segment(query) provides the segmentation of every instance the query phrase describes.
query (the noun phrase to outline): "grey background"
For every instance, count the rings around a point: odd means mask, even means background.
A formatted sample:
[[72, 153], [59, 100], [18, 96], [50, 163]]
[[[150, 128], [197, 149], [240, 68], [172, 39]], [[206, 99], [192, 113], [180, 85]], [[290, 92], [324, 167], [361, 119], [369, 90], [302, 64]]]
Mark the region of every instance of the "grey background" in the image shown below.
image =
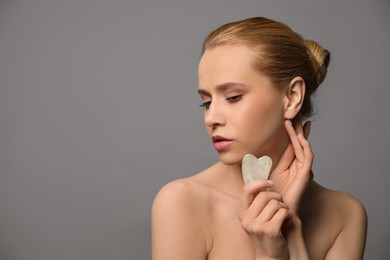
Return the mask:
[[150, 259], [150, 206], [157, 191], [166, 183], [176, 178], [189, 176], [207, 167], [218, 159], [203, 127], [202, 111], [197, 93], [197, 67], [202, 41], [209, 31], [226, 22], [253, 16], [264, 16], [285, 22], [305, 37], [316, 40], [332, 52], [333, 58], [327, 79], [318, 92], [316, 99], [318, 112], [315, 116], [310, 139], [315, 153], [315, 179], [329, 188], [347, 191], [365, 203], [369, 217], [369, 229], [365, 259], [386, 259], [390, 254], [387, 242], [390, 238], [389, 182], [388, 159], [390, 143], [389, 104], [389, 65], [390, 57], [389, 2], [385, 1], [261, 1], [242, 0], [238, 1], [182, 1], [178, 0], [156, 1], [51, 1], [5, 1], [0, 2], [0, 260], [41, 259]]

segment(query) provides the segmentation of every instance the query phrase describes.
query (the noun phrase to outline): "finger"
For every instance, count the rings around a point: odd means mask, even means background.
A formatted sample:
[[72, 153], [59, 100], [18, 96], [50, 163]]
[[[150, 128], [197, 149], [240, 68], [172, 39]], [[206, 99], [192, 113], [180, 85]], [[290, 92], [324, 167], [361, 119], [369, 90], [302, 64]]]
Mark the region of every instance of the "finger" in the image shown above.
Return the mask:
[[263, 191], [259, 193], [245, 212], [245, 218], [252, 219], [256, 218], [260, 215], [263, 215], [263, 211], [267, 208], [269, 208], [266, 212], [263, 219], [267, 221], [272, 217], [271, 213], [266, 213], [270, 211], [272, 212], [272, 208], [275, 208], [275, 211], [281, 207], [283, 205], [279, 205], [279, 203], [283, 204], [282, 200], [282, 196], [279, 193], [266, 191]]
[[303, 135], [303, 130], [302, 117], [300, 113], [294, 118], [293, 122], [294, 124], [294, 128], [297, 134], [298, 134], [302, 133]]
[[269, 221], [270, 225], [275, 227], [276, 228], [280, 229], [282, 227], [283, 223], [289, 220], [293, 217], [292, 212], [289, 210], [284, 208], [280, 208], [275, 214], [273, 218]]
[[269, 201], [267, 204], [257, 217], [258, 220], [263, 222], [267, 222], [271, 220], [279, 210], [283, 208], [287, 210], [289, 210], [289, 208], [286, 204], [281, 201], [273, 199], [274, 200]]
[[239, 210], [240, 214], [247, 210], [252, 203], [256, 196], [259, 192], [264, 191], [268, 188], [272, 187], [273, 185], [273, 181], [269, 180], [256, 180], [252, 182], [247, 184], [243, 186], [243, 192], [241, 197], [241, 201]]
[[292, 125], [291, 121], [287, 120], [286, 119], [285, 126], [285, 127], [290, 138], [292, 146], [293, 146], [295, 155], [298, 160], [302, 162], [304, 161], [304, 155], [302, 147], [299, 140], [296, 132]]
[[300, 143], [303, 148], [304, 155], [305, 159], [303, 165], [304, 170], [309, 171], [311, 168], [314, 157], [310, 144], [307, 139], [305, 139], [302, 135], [298, 135], [298, 139]]
[[310, 133], [311, 127], [311, 121], [307, 121], [307, 123], [306, 121], [303, 127], [303, 134], [306, 139], [308, 139]]

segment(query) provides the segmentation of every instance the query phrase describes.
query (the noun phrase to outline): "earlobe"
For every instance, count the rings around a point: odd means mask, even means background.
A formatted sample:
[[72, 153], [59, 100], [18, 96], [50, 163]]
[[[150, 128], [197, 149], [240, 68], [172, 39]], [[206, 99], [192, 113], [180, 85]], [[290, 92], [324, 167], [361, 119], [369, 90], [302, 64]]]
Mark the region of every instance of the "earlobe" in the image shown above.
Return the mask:
[[290, 83], [286, 89], [285, 96], [285, 101], [284, 115], [285, 119], [293, 119], [299, 112], [302, 106], [305, 94], [305, 83], [302, 77], [298, 76], [297, 76], [290, 81]]

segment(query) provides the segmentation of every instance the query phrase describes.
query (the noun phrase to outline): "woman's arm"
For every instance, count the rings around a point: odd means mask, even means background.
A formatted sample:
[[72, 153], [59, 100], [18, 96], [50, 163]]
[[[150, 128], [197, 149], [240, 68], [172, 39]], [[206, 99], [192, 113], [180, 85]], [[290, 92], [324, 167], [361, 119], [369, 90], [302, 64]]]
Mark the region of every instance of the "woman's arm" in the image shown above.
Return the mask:
[[300, 219], [296, 216], [293, 216], [289, 226], [287, 227], [288, 231], [284, 233], [286, 233], [286, 238], [288, 245], [290, 260], [308, 260], [310, 259], [305, 243], [303, 235], [302, 227], [302, 223]]
[[152, 260], [171, 260], [176, 259], [180, 260], [184, 259], [193, 260], [205, 260], [207, 257], [207, 251], [206, 240], [201, 221], [203, 218], [198, 215], [200, 211], [197, 208], [196, 199], [188, 184], [183, 181], [174, 181], [162, 188], [155, 198], [152, 208]]
[[[290, 226], [285, 233], [290, 255], [290, 259], [309, 259], [302, 232], [302, 225], [298, 215], [298, 210], [300, 203], [301, 197], [312, 177], [311, 167], [313, 159], [313, 155], [309, 144], [306, 139], [309, 133], [310, 125], [302, 129], [300, 120], [296, 120], [294, 129], [291, 124], [286, 124], [287, 133], [289, 133], [292, 145], [288, 147], [275, 170], [274, 177], [279, 180], [288, 180], [286, 185], [278, 190], [282, 195], [284, 202], [289, 206], [293, 213], [293, 218]], [[325, 259], [363, 259], [366, 238], [367, 226], [367, 218], [365, 210], [362, 204], [350, 196], [344, 193], [339, 193], [337, 198], [330, 199], [332, 204], [328, 207], [341, 213], [336, 215], [328, 213], [327, 219], [333, 219], [333, 223], [341, 223], [340, 232], [328, 252]]]
[[273, 182], [264, 180], [256, 180], [244, 186], [244, 187], [239, 210], [239, 217], [242, 227], [246, 232], [251, 240], [255, 250], [256, 259], [267, 259], [282, 260], [289, 259], [289, 255], [287, 243], [282, 231], [284, 223], [291, 219], [291, 214], [287, 205], [283, 203], [281, 195], [274, 192], [267, 191], [265, 190], [273, 186]]
[[271, 179], [275, 180], [275, 191], [279, 192], [282, 196], [284, 201], [289, 207], [293, 216], [283, 233], [286, 239], [289, 253], [289, 259], [305, 260], [309, 258], [308, 252], [305, 243], [302, 230], [302, 224], [298, 215], [298, 211], [301, 201], [302, 196], [313, 176], [311, 169], [313, 160], [313, 154], [309, 143], [306, 138], [308, 137], [310, 130], [310, 122], [307, 122], [303, 128], [301, 118], [299, 115], [295, 120], [294, 125], [288, 119], [285, 123], [285, 126], [290, 138], [291, 143], [287, 148], [274, 171], [271, 175]]

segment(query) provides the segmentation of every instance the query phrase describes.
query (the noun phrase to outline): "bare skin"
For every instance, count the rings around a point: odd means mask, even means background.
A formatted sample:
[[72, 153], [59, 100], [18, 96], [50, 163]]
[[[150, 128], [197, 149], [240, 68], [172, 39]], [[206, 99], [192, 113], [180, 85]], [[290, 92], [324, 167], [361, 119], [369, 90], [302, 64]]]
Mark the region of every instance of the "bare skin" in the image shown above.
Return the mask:
[[[219, 259], [223, 260], [234, 259], [256, 259], [254, 247], [248, 235], [241, 226], [238, 216], [238, 210], [240, 206], [240, 196], [232, 193], [230, 189], [226, 190], [221, 190], [220, 184], [213, 183], [212, 177], [221, 174], [220, 169], [224, 167], [218, 163], [217, 164], [203, 172], [190, 178], [175, 181], [167, 185], [161, 192], [159, 199], [172, 201], [172, 204], [180, 205], [184, 208], [178, 209], [173, 205], [167, 205], [162, 209], [156, 209], [153, 216], [154, 222], [153, 230], [156, 232], [153, 238], [154, 245], [153, 250], [153, 259]], [[364, 210], [360, 203], [347, 194], [329, 190], [322, 187], [312, 181], [304, 196], [301, 212], [302, 230], [305, 242], [310, 259], [362, 259], [365, 237], [365, 231], [361, 230], [367, 224]], [[162, 211], [167, 211], [169, 216], [161, 216]], [[179, 223], [189, 228], [185, 231]], [[180, 233], [189, 232], [188, 237]], [[175, 252], [170, 254], [165, 252]]]
[[[252, 52], [244, 46], [222, 46], [205, 52], [199, 66], [199, 93], [205, 105], [205, 125], [210, 137], [216, 145], [221, 160], [204, 171], [188, 178], [173, 181], [162, 188], [155, 198], [152, 209], [152, 254], [154, 260], [179, 259], [199, 260], [208, 259], [238, 259], [242, 260], [267, 259], [362, 259], [365, 241], [367, 220], [364, 208], [359, 202], [347, 194], [326, 189], [313, 181], [312, 165], [313, 153], [307, 140], [310, 124], [303, 126], [299, 114], [305, 90], [304, 81], [299, 77], [294, 78], [283, 91], [278, 90], [267, 77], [257, 72], [252, 65]], [[266, 154], [274, 161], [270, 181], [260, 180], [244, 185], [241, 170], [241, 160], [246, 153], [251, 153], [259, 157]], [[218, 136], [222, 136], [230, 142], [226, 148], [218, 148]]]

